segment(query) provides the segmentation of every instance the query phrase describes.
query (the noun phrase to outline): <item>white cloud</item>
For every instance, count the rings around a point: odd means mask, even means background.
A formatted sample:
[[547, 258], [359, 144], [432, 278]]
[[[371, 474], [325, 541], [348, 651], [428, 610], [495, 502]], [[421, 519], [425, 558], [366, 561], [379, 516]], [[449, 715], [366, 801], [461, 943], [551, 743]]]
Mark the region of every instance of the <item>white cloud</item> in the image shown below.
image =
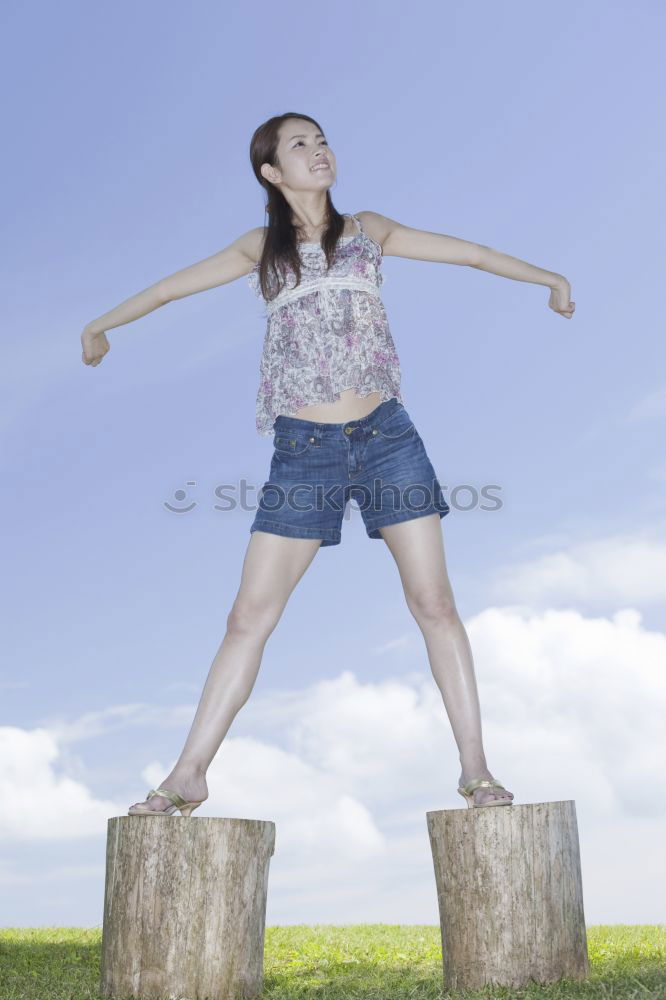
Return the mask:
[[0, 800], [3, 804], [0, 814], [0, 840], [42, 841], [71, 839], [104, 833], [108, 816], [115, 806], [109, 800], [97, 799], [83, 783], [65, 775], [57, 775], [54, 764], [60, 753], [55, 736], [46, 729], [25, 730], [18, 727], [0, 727]]
[[605, 606], [663, 603], [666, 598], [666, 541], [660, 538], [642, 537], [628, 534], [573, 544], [564, 549], [503, 567], [497, 572], [491, 592], [498, 603], [524, 602], [532, 607], [564, 602], [570, 605]]
[[192, 706], [186, 705], [171, 706], [167, 707], [143, 703], [131, 703], [111, 706], [105, 709], [86, 712], [72, 721], [55, 714], [51, 715], [42, 728], [47, 729], [60, 746], [83, 741], [134, 726], [180, 727], [192, 719]]
[[470, 622], [468, 632], [480, 676], [482, 706], [496, 708], [488, 716], [498, 743], [508, 741], [517, 758], [523, 755], [523, 763], [516, 766], [537, 796], [542, 767], [546, 767], [544, 792], [534, 802], [556, 797], [578, 798], [599, 815], [618, 813], [637, 816], [665, 816], [666, 782], [663, 771], [663, 720], [666, 716], [666, 635], [642, 628], [640, 612], [629, 608], [621, 609], [610, 618], [587, 618], [574, 610], [533, 612], [523, 609], [494, 608], [482, 612]]
[[[459, 768], [457, 752], [440, 694], [430, 673], [420, 631], [407, 642], [414, 655], [403, 677], [379, 682], [362, 682], [350, 670], [299, 690], [273, 692], [246, 703], [208, 772], [210, 797], [195, 815], [216, 815], [270, 820], [276, 823], [276, 853], [271, 862], [271, 888], [294, 919], [344, 919], [352, 911], [355, 920], [421, 920], [433, 903], [432, 869], [425, 823], [425, 811], [465, 807], [455, 791]], [[606, 900], [614, 920], [628, 917], [608, 890], [607, 857], [613, 856], [615, 884], [641, 884], [646, 907], [657, 906], [653, 869], [657, 857], [641, 848], [646, 836], [656, 845], [666, 836], [666, 783], [663, 766], [663, 720], [666, 715], [666, 635], [644, 628], [639, 611], [626, 606], [610, 617], [588, 617], [574, 610], [535, 610], [522, 606], [488, 608], [466, 622], [474, 659], [482, 712], [485, 748], [491, 771], [515, 793], [515, 803], [575, 800], [585, 883]], [[125, 815], [127, 806], [146, 792], [133, 786], [122, 803], [99, 798], [81, 782], [57, 773], [60, 733], [64, 749], [75, 733], [80, 739], [146, 719], [158, 724], [161, 709], [139, 705], [88, 713], [64, 730], [0, 728], [0, 838], [5, 841], [75, 840], [92, 834], [104, 838], [108, 816]], [[164, 779], [174, 761], [153, 761], [144, 768], [145, 791]], [[182, 707], [182, 717], [191, 723], [193, 706]], [[167, 725], [173, 724], [173, 710], [166, 710]], [[0, 879], [11, 884], [11, 871]]]
[[[293, 851], [301, 859], [310, 852], [314, 858], [324, 852], [328, 858], [361, 859], [382, 852], [385, 845], [384, 836], [378, 828], [370, 810], [350, 788], [343, 775], [322, 767], [300, 755], [254, 738], [229, 736], [223, 743], [207, 775], [210, 797], [196, 815], [221, 815], [268, 820], [276, 822], [281, 852], [285, 855]], [[150, 787], [156, 787], [169, 769], [154, 761], [142, 772]]]
[[[666, 715], [666, 636], [643, 628], [639, 611], [625, 607], [611, 617], [587, 617], [574, 610], [533, 611], [523, 606], [488, 608], [466, 623], [474, 656], [489, 766], [498, 771], [497, 755], [502, 755], [501, 777], [516, 794], [516, 803], [577, 791], [603, 812], [626, 808], [648, 816], [663, 810], [658, 797], [666, 791], [658, 754], [662, 720]], [[410, 642], [425, 665], [421, 677], [411, 669], [408, 678], [363, 683], [350, 670], [299, 690], [276, 692], [248, 702], [234, 725], [252, 733], [282, 732], [281, 746], [252, 736], [227, 736], [209, 772], [210, 798], [198, 815], [217, 813], [219, 807], [282, 816], [289, 824], [300, 810], [316, 828], [321, 811], [330, 818], [332, 803], [347, 834], [351, 817], [355, 817], [362, 849], [383, 844], [376, 816], [399, 819], [405, 800], [440, 788], [448, 797], [457, 776], [457, 753], [439, 691], [431, 678], [420, 633]], [[117, 729], [151, 722], [172, 725], [174, 712], [191, 723], [193, 705], [175, 710], [137, 704], [88, 713], [69, 724], [27, 731], [16, 727], [0, 727], [0, 786], [6, 807], [0, 815], [0, 829], [5, 837], [13, 830], [23, 838], [63, 837], [102, 832], [108, 816], [126, 812], [126, 805], [99, 799], [84, 784], [55, 771], [60, 745]], [[148, 784], [160, 781], [173, 762], [151, 763], [143, 771]], [[650, 797], [636, 791], [638, 775], [654, 789]], [[586, 786], [590, 772], [606, 775], [592, 790]], [[442, 769], [449, 774], [449, 791], [441, 782]]]

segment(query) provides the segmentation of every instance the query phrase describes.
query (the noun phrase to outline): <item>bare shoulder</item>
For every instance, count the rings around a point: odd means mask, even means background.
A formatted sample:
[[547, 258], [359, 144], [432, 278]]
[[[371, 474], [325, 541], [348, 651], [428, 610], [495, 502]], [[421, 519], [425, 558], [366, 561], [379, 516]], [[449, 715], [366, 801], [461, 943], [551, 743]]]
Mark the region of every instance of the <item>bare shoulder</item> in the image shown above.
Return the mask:
[[393, 220], [374, 211], [365, 210], [355, 213], [361, 224], [365, 232], [383, 248], [388, 237], [392, 229], [398, 224]]
[[248, 260], [253, 267], [258, 262], [261, 257], [266, 231], [266, 227], [256, 227], [242, 234], [235, 242], [235, 246]]
[[370, 237], [380, 244], [383, 255], [477, 267], [482, 256], [482, 245], [450, 235], [412, 227], [379, 213], [371, 211], [364, 211], [356, 214], [362, 226]]
[[262, 255], [265, 227], [256, 227], [240, 235], [221, 250], [162, 279], [160, 283], [160, 295], [163, 302], [169, 302], [194, 293], [229, 283], [251, 272]]

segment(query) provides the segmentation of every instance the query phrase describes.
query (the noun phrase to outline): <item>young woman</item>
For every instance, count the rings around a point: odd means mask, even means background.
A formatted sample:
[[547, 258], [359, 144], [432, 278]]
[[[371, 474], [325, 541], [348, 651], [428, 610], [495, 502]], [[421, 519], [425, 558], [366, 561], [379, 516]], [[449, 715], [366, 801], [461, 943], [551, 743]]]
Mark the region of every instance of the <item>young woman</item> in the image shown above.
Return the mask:
[[106, 331], [139, 318], [168, 302], [247, 276], [251, 287], [266, 300], [267, 323], [256, 408], [258, 433], [273, 436], [273, 457], [250, 533], [238, 591], [228, 617], [226, 633], [211, 666], [191, 728], [176, 764], [161, 786], [127, 810], [131, 814], [189, 814], [209, 796], [205, 774], [233, 720], [252, 692], [267, 640], [280, 619], [288, 599], [321, 546], [338, 544], [345, 505], [351, 495], [358, 499], [368, 537], [384, 540], [397, 565], [406, 601], [424, 637], [427, 655], [458, 745], [461, 768], [458, 790], [469, 806], [511, 805], [513, 797], [489, 771], [483, 747], [479, 702], [469, 640], [458, 614], [446, 568], [440, 520], [449, 510], [422, 440], [400, 396], [400, 366], [379, 294], [381, 255], [462, 265], [550, 288], [549, 307], [569, 319], [575, 311], [567, 278], [481, 245], [446, 235], [413, 229], [372, 211], [342, 216], [333, 206], [329, 191], [336, 178], [337, 160], [318, 123], [308, 115], [289, 113], [266, 120], [254, 133], [249, 152], [255, 175], [267, 194], [268, 226], [252, 229], [214, 255], [165, 278], [88, 324], [82, 333], [83, 363], [96, 367], [109, 350]]

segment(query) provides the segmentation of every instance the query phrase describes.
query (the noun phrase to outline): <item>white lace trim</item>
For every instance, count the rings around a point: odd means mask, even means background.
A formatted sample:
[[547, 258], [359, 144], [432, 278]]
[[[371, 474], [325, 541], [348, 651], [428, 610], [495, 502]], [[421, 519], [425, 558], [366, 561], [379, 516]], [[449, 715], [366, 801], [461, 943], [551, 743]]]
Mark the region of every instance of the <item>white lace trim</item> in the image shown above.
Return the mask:
[[356, 289], [368, 292], [380, 299], [380, 292], [375, 282], [350, 276], [322, 276], [313, 281], [286, 291], [282, 290], [275, 299], [266, 303], [266, 313], [269, 317], [276, 309], [303, 296], [318, 291], [338, 289]]

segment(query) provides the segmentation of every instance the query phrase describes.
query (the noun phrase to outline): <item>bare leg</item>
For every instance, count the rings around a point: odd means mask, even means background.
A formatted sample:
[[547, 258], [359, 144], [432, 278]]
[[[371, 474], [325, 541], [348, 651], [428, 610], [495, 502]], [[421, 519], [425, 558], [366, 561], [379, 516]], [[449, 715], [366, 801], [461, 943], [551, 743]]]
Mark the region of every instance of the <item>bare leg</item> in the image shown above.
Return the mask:
[[[466, 631], [458, 614], [446, 568], [440, 516], [433, 514], [379, 529], [398, 566], [407, 604], [423, 634], [432, 672], [440, 690], [458, 748], [462, 769], [459, 781], [461, 785], [476, 777], [493, 778], [487, 767], [482, 740], [480, 709], [471, 649]], [[474, 801], [479, 804], [492, 798], [513, 798], [513, 793], [479, 787], [474, 793]]]
[[[290, 538], [257, 530], [251, 534], [243, 566], [239, 589], [227, 620], [227, 631], [212, 663], [190, 731], [175, 767], [161, 784], [191, 801], [207, 799], [208, 793], [205, 774], [238, 711], [249, 698], [258, 673], [266, 641], [278, 623], [290, 595], [319, 550], [320, 540]], [[172, 804], [164, 796], [155, 796], [141, 804], [160, 812]]]

